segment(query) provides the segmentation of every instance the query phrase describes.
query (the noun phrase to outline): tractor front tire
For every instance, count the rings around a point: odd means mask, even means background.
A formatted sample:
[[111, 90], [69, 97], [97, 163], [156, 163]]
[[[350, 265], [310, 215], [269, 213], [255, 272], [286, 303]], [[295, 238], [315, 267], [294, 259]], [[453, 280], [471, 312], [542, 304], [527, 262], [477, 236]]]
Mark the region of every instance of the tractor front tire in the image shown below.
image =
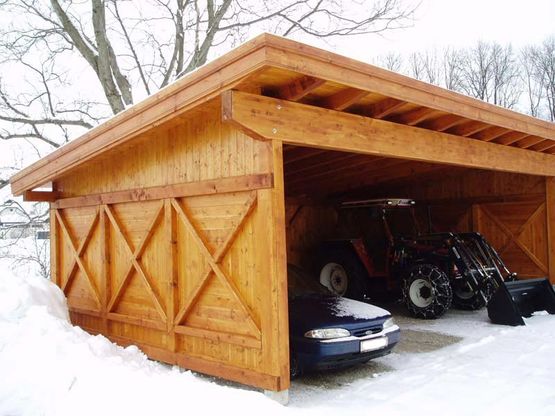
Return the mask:
[[411, 315], [418, 318], [425, 319], [436, 319], [443, 315], [451, 306], [453, 295], [449, 279], [445, 272], [435, 264], [423, 263], [417, 264], [410, 268], [403, 280], [402, 289], [403, 299], [406, 306]]
[[327, 288], [336, 295], [346, 297], [357, 300], [364, 300], [366, 293], [368, 274], [355, 254], [345, 249], [339, 249], [335, 250], [327, 250], [321, 254], [318, 270], [321, 284]]
[[468, 286], [461, 288], [453, 287], [453, 304], [456, 308], [464, 310], [477, 310], [485, 307], [495, 292], [495, 288], [492, 282], [487, 281], [483, 290], [484, 296], [478, 291], [474, 292]]

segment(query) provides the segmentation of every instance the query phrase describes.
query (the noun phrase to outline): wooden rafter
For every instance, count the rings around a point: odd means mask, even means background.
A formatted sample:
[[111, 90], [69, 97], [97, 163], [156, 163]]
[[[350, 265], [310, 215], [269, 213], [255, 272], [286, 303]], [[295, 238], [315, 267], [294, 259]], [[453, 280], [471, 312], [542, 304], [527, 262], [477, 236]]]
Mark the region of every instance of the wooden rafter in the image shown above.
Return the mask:
[[349, 107], [353, 105], [361, 99], [369, 94], [369, 92], [363, 90], [352, 88], [347, 88], [325, 98], [318, 102], [318, 105], [330, 109], [340, 111], [344, 110]]
[[493, 142], [504, 145], [511, 145], [519, 141], [520, 140], [529, 136], [528, 134], [519, 132], [509, 132], [493, 140]]
[[302, 173], [303, 175], [313, 172], [318, 172], [322, 170], [333, 169], [338, 164], [342, 167], [346, 162], [349, 166], [351, 164], [347, 162], [360, 157], [360, 155], [351, 153], [337, 152], [327, 152], [322, 156], [327, 156], [325, 157], [311, 158], [302, 162], [305, 163], [298, 163], [294, 165], [288, 165], [285, 174], [286, 177], [292, 176], [296, 176]]
[[178, 324], [182, 321], [196, 301], [206, 283], [212, 271], [234, 296], [244, 313], [249, 317], [249, 321], [258, 337], [261, 335], [260, 325], [256, 319], [251, 309], [243, 299], [234, 283], [221, 269], [220, 263], [234, 241], [245, 222], [254, 208], [258, 197], [253, 192], [246, 203], [241, 215], [240, 219], [235, 227], [221, 246], [214, 255], [210, 251], [189, 218], [185, 211], [176, 199], [171, 200], [172, 206], [178, 217], [186, 228], [205, 258], [209, 262], [209, 267], [203, 274], [194, 289], [188, 300], [178, 312], [175, 322]]
[[72, 261], [67, 275], [61, 286], [62, 290], [65, 294], [68, 287], [69, 287], [74, 276], [77, 267], [82, 272], [91, 288], [99, 307], [101, 303], [99, 291], [84, 265], [82, 261], [82, 257], [92, 237], [94, 229], [99, 219], [99, 209], [97, 208], [93, 218], [87, 229], [85, 236], [76, 249], [75, 244], [63, 217], [59, 210], [55, 210], [55, 216], [63, 233], [69, 241], [69, 244], [72, 255]]
[[535, 145], [530, 148], [532, 150], [543, 152], [555, 148], [555, 141], [551, 140], [546, 140], [542, 142]]
[[378, 119], [384, 118], [408, 103], [404, 101], [392, 98], [386, 98], [374, 104], [368, 106], [362, 111], [362, 115]]
[[[533, 146], [540, 143], [545, 141], [545, 139], [535, 136], [529, 136], [520, 140], [515, 143], [515, 146], [525, 149], [531, 148]], [[550, 140], [549, 142], [555, 144], [555, 142]]]
[[297, 79], [291, 83], [287, 85], [280, 87], [273, 95], [278, 98], [290, 101], [297, 101], [304, 97], [325, 83], [325, 80], [313, 77], [308, 76], [304, 76]]
[[417, 108], [408, 112], [394, 117], [388, 118], [388, 121], [391, 121], [412, 126], [416, 125], [424, 121], [435, 113], [435, 110], [425, 107]]
[[325, 153], [326, 151], [321, 149], [309, 148], [294, 146], [289, 146], [290, 149], [284, 157], [284, 165], [286, 165], [307, 159]]
[[360, 176], [366, 172], [372, 171], [383, 168], [385, 166], [393, 165], [406, 161], [402, 159], [376, 158], [355, 154], [358, 158], [358, 160], [329, 169], [316, 169], [306, 172], [302, 175], [293, 175], [287, 182], [289, 186], [291, 186], [297, 183], [304, 183], [316, 180], [336, 179], [341, 176], [348, 175]]
[[159, 296], [154, 289], [151, 281], [139, 261], [147, 245], [152, 237], [164, 211], [164, 205], [162, 201], [156, 211], [150, 223], [146, 233], [141, 240], [137, 247], [133, 251], [132, 246], [121, 225], [109, 205], [105, 205], [105, 212], [109, 220], [113, 227], [125, 244], [129, 258], [129, 262], [126, 270], [107, 307], [108, 312], [112, 312], [115, 306], [123, 294], [123, 290], [127, 285], [134, 269], [137, 272], [151, 296], [155, 308], [163, 321], [167, 318]]
[[435, 119], [428, 121], [426, 121], [419, 125], [420, 127], [441, 132], [445, 131], [448, 129], [464, 123], [468, 121], [467, 119], [454, 115], [448, 114]]
[[454, 127], [446, 130], [447, 133], [464, 137], [468, 137], [473, 135], [490, 127], [489, 125], [483, 123], [477, 122], [467, 122], [467, 123], [460, 125]]
[[473, 137], [471, 138], [489, 142], [507, 133], [508, 131], [507, 129], [499, 127], [493, 126], [474, 134], [470, 136]]

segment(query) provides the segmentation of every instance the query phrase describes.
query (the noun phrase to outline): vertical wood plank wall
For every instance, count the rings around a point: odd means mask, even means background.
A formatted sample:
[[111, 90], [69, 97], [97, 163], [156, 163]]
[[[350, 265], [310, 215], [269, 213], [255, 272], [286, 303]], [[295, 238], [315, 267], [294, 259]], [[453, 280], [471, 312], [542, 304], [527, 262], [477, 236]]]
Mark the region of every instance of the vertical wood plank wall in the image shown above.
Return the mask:
[[[445, 174], [440, 178], [409, 185], [398, 185], [389, 189], [386, 194], [372, 194], [370, 189], [368, 197], [406, 197], [416, 199], [421, 228], [427, 228], [427, 210], [429, 206], [433, 231], [477, 231], [483, 234], [499, 252], [511, 270], [525, 278], [550, 276], [551, 282], [555, 283], [555, 183], [553, 178], [499, 172], [475, 170], [459, 171], [453, 175]], [[289, 259], [302, 265], [309, 263], [310, 251], [322, 240], [333, 236], [334, 218], [329, 206], [307, 205], [301, 208], [293, 202], [287, 205], [288, 253]]]
[[555, 228], [551, 229], [547, 226], [553, 223], [554, 207], [548, 193], [553, 179], [537, 176], [478, 170], [471, 170], [455, 175], [446, 175], [441, 179], [410, 187], [400, 187], [394, 190], [395, 195], [407, 195], [430, 207], [432, 221], [435, 231], [444, 231], [448, 229], [459, 231], [477, 231], [483, 234], [498, 251], [511, 270], [518, 273], [522, 278], [543, 277], [550, 277], [551, 282], [555, 283], [555, 265], [551, 240], [555, 239]]
[[52, 276], [67, 296], [72, 322], [93, 333], [101, 333], [123, 345], [136, 344], [153, 358], [266, 389], [283, 390], [289, 387], [289, 366], [286, 263], [281, 144], [254, 140], [220, 122], [218, 111], [204, 111], [177, 124], [152, 133], [132, 146], [114, 151], [112, 158], [89, 162], [84, 168], [56, 182], [56, 188], [69, 197], [110, 192], [146, 186], [159, 186], [265, 173], [274, 174], [274, 187], [262, 189], [249, 189], [190, 196], [174, 196], [146, 201], [91, 205], [52, 210]]

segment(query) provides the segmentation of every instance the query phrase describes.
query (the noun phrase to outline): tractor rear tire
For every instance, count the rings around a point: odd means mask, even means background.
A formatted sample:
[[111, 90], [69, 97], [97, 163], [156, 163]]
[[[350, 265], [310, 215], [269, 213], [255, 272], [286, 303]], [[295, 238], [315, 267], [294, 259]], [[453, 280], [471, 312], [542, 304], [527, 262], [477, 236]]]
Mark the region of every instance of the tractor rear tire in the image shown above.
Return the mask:
[[320, 259], [318, 270], [320, 278], [320, 283], [327, 288], [335, 295], [342, 296], [357, 300], [364, 300], [366, 293], [368, 274], [358, 258], [355, 254], [346, 249], [338, 249], [336, 250], [327, 250], [320, 255]]
[[435, 319], [440, 317], [450, 308], [453, 298], [451, 285], [448, 276], [441, 268], [434, 264], [424, 263], [420, 263], [415, 265], [409, 269], [403, 280], [402, 287], [403, 300], [410, 314], [417, 318], [426, 319]]

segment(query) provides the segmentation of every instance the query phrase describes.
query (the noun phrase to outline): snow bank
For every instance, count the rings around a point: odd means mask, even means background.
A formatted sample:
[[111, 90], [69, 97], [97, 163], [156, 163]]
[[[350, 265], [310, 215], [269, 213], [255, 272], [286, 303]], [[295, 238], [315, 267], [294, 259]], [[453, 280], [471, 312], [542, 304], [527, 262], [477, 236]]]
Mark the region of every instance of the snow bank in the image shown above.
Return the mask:
[[[420, 353], [396, 352], [348, 371], [328, 375], [294, 382], [290, 390], [291, 401], [289, 407], [283, 407], [256, 391], [220, 385], [193, 373], [150, 361], [136, 347], [120, 348], [101, 336], [91, 336], [68, 322], [64, 299], [59, 289], [45, 279], [29, 276], [21, 279], [3, 271], [0, 275], [0, 415], [134, 415], [178, 415], [199, 412], [204, 414], [255, 415], [295, 414], [322, 416], [379, 414], [384, 415], [484, 415], [489, 414], [555, 416], [555, 316], [543, 314], [527, 319], [527, 326], [516, 328], [490, 325], [485, 312], [450, 311], [442, 319], [431, 321], [398, 320], [402, 330], [407, 328], [446, 333], [463, 337], [463, 341], [433, 352]], [[345, 313], [358, 314], [357, 309], [348, 301], [342, 301]], [[343, 382], [340, 374], [348, 374], [349, 379]]]
[[31, 276], [24, 278], [2, 273], [0, 286], [0, 415], [97, 415], [126, 414], [141, 415], [189, 413], [196, 409], [212, 414], [216, 412], [239, 413], [247, 403], [258, 408], [263, 408], [271, 414], [283, 407], [258, 392], [218, 385], [194, 374], [151, 361], [135, 347], [124, 348], [117, 346], [102, 336], [92, 336], [69, 323], [64, 296], [58, 288], [46, 279]]
[[356, 319], [372, 319], [389, 315], [390, 313], [384, 309], [380, 308], [376, 306], [346, 298], [337, 298], [336, 302], [333, 306], [333, 313], [338, 317], [353, 317]]

